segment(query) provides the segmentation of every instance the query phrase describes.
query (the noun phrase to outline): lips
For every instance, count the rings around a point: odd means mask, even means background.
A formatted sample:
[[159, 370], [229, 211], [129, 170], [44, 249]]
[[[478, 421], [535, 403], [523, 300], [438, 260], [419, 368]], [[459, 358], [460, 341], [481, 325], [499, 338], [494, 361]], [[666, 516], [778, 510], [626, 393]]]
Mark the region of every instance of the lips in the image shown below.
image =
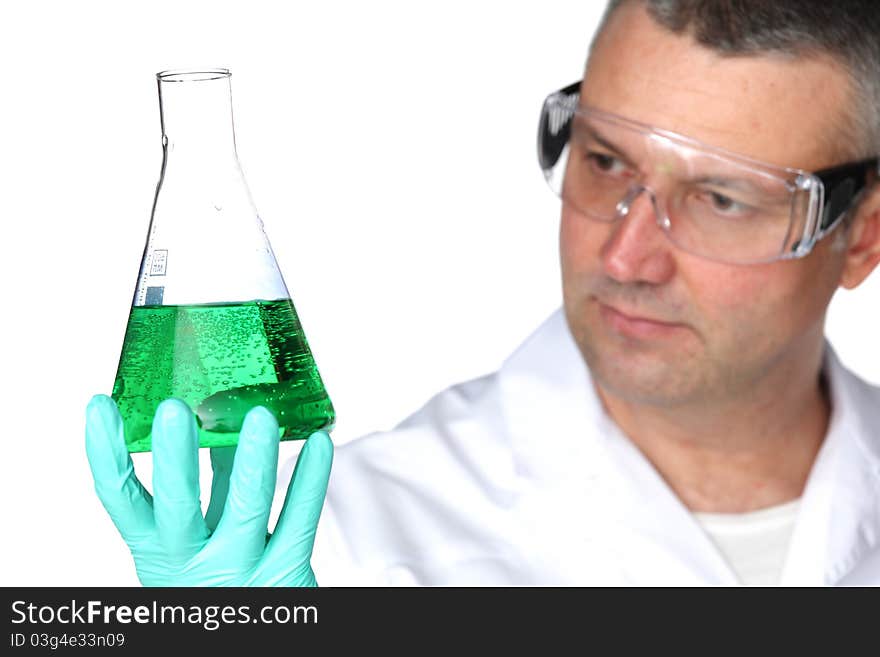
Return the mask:
[[685, 328], [684, 324], [673, 322], [669, 322], [642, 315], [635, 312], [618, 308], [602, 302], [597, 299], [599, 313], [606, 324], [615, 332], [630, 338], [639, 339], [655, 339], [669, 337]]

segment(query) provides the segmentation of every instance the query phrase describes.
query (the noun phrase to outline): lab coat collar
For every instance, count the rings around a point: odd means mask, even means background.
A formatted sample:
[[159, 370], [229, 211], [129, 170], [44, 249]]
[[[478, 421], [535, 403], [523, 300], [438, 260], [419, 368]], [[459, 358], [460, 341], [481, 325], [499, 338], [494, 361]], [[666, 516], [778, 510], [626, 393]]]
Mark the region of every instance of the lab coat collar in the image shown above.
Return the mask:
[[[591, 506], [615, 529], [626, 533], [626, 540], [617, 544], [633, 558], [625, 558], [634, 580], [642, 583], [735, 584], [735, 576], [689, 512], [648, 461], [607, 416], [595, 392], [588, 369], [570, 333], [561, 308], [553, 313], [504, 363], [499, 373], [503, 407], [517, 470], [534, 495], [571, 508], [533, 510], [533, 514], [550, 514], [550, 520], [533, 517], [534, 531], [560, 531], [560, 525], [583, 519], [582, 526], [565, 528], [569, 541], [591, 541], [590, 532], [600, 531], [587, 517], [591, 499], [601, 501]], [[876, 427], [880, 426], [880, 394], [842, 367], [831, 346], [827, 345], [825, 363], [833, 409], [828, 431], [805, 488], [781, 584], [834, 584], [850, 572], [867, 553], [877, 549], [880, 525], [880, 449]], [[655, 558], [638, 559], [638, 550], [648, 545]]]
[[795, 528], [786, 569], [783, 574], [782, 584], [835, 584], [846, 578], [870, 553], [880, 549], [880, 424], [880, 391], [860, 379], [842, 365], [831, 345], [826, 343], [824, 367], [831, 395], [832, 414], [827, 435], [810, 475], [804, 492], [801, 513]]

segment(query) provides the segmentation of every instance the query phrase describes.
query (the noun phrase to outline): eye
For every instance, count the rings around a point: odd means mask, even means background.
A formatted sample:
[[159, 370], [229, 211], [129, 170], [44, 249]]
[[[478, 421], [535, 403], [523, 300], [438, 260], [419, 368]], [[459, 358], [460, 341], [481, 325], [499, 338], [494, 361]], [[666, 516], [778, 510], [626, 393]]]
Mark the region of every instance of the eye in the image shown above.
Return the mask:
[[706, 190], [699, 193], [699, 200], [704, 203], [710, 206], [710, 209], [717, 214], [727, 216], [733, 216], [744, 215], [752, 210], [752, 206], [741, 202], [729, 196], [713, 191]]
[[618, 177], [623, 177], [629, 175], [629, 169], [625, 163], [620, 159], [609, 154], [595, 151], [588, 151], [586, 157], [592, 167], [597, 171], [603, 174]]
[[730, 197], [714, 192], [709, 193], [711, 203], [715, 209], [724, 212], [729, 211], [736, 208], [739, 204]]

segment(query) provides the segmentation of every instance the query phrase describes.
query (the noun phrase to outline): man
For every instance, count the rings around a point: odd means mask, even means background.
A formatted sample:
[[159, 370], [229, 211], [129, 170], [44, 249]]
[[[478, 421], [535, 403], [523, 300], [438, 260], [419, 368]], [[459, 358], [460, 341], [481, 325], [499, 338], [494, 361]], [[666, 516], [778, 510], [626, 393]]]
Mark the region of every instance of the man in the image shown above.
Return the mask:
[[181, 402], [163, 402], [154, 425], [155, 500], [152, 506], [130, 469], [112, 402], [98, 397], [90, 407], [87, 444], [99, 494], [132, 550], [141, 580], [148, 584], [313, 583], [333, 584], [880, 584], [880, 392], [844, 369], [823, 337], [824, 314], [836, 288], [859, 286], [880, 261], [880, 43], [880, 19], [872, 2], [829, 3], [612, 0], [595, 39], [583, 80], [549, 97], [540, 122], [539, 157], [546, 176], [562, 199], [560, 243], [564, 304], [493, 374], [444, 391], [392, 431], [358, 439], [339, 448], [314, 550], [312, 546], [332, 452], [325, 434], [314, 434], [303, 449], [280, 522], [267, 546], [263, 540], [277, 459], [277, 424], [263, 408], [248, 415], [225, 496], [225, 465], [217, 459], [215, 491], [207, 523], [199, 510], [194, 419]]

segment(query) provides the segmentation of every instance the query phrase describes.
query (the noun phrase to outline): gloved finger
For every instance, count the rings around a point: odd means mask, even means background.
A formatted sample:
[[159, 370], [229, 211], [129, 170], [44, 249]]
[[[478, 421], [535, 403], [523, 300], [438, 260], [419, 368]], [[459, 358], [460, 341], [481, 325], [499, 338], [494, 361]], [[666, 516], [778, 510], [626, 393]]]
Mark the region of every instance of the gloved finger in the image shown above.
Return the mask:
[[162, 402], [156, 410], [152, 427], [154, 519], [159, 539], [170, 555], [185, 559], [201, 547], [208, 535], [208, 529], [201, 511], [199, 479], [198, 446], [198, 429], [193, 414], [183, 400], [169, 399]]
[[274, 415], [264, 407], [259, 406], [250, 410], [244, 419], [235, 455], [225, 507], [212, 540], [231, 541], [250, 554], [261, 555], [265, 547], [266, 532], [274, 494], [278, 460], [279, 427]]
[[333, 445], [326, 431], [317, 431], [308, 438], [299, 455], [279, 518], [259, 568], [266, 577], [273, 578], [294, 568], [310, 569], [310, 560], [319, 518], [326, 494], [332, 462]]
[[213, 474], [210, 498], [208, 508], [205, 515], [205, 521], [209, 531], [214, 531], [222, 514], [228, 493], [230, 477], [236, 450], [236, 446], [214, 448], [210, 449], [210, 455]]
[[85, 436], [87, 456], [98, 496], [124, 540], [130, 545], [153, 531], [153, 518], [152, 499], [136, 476], [130, 455], [125, 444], [122, 419], [114, 401], [106, 395], [94, 395], [86, 408], [86, 427]]

